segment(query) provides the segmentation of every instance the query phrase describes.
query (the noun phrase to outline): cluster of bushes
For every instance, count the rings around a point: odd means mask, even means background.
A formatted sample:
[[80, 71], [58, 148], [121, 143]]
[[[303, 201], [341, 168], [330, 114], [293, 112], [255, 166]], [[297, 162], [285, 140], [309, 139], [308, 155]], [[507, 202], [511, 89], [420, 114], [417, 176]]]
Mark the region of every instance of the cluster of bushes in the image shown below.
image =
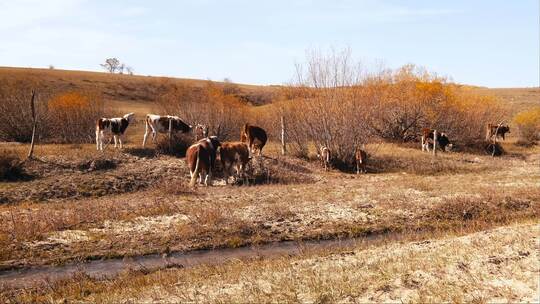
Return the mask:
[[526, 111], [517, 114], [514, 118], [514, 122], [518, 129], [519, 133], [519, 139], [518, 143], [524, 145], [529, 145], [533, 144], [538, 140], [540, 140], [540, 107], [536, 107], [536, 108]]
[[299, 66], [296, 81], [282, 94], [293, 99], [272, 104], [263, 111], [258, 112], [257, 118], [272, 134], [272, 138], [279, 138], [281, 132], [279, 117], [285, 117], [289, 148], [295, 155], [306, 156], [310, 145], [315, 144], [317, 148], [324, 144], [333, 151], [334, 165], [352, 166], [355, 148], [369, 142], [386, 141], [408, 142], [419, 140], [422, 128], [433, 128], [446, 133], [457, 146], [483, 148], [485, 125], [490, 122], [499, 121], [504, 117], [504, 109], [494, 98], [476, 95], [464, 88], [448, 82], [444, 79], [412, 65], [408, 65], [396, 70], [386, 70], [373, 74], [368, 74], [359, 69], [357, 64], [351, 60], [348, 52], [330, 54], [329, 56], [312, 55], [305, 66]]
[[0, 87], [0, 112], [5, 114], [3, 122], [0, 126], [0, 141], [8, 141], [27, 142], [31, 140], [33, 122], [30, 105], [32, 89], [37, 91], [36, 106], [39, 142], [67, 143], [93, 143], [96, 118], [102, 117], [104, 110], [103, 100], [99, 94], [91, 91], [80, 91], [56, 92], [46, 88], [34, 81], [3, 81]]
[[162, 110], [163, 114], [176, 115], [184, 119], [189, 123], [193, 125], [200, 123], [209, 127], [209, 134], [218, 136], [222, 140], [239, 140], [239, 130], [246, 120], [248, 108], [240, 99], [228, 93], [227, 89], [212, 82], [208, 82], [202, 87], [197, 87], [175, 83], [170, 83], [156, 101]]

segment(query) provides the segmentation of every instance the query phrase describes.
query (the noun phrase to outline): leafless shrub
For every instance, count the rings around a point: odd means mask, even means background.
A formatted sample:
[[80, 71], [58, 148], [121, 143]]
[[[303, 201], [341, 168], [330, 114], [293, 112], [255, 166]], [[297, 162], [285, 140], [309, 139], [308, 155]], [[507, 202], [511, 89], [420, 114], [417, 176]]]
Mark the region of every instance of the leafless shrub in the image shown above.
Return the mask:
[[246, 120], [246, 106], [236, 96], [224, 94], [223, 89], [209, 81], [203, 88], [176, 84], [166, 84], [164, 92], [158, 100], [158, 103], [165, 113], [182, 117], [189, 123], [193, 125], [197, 123], [201, 123], [209, 127], [209, 134], [218, 136], [222, 140], [230, 140], [239, 138], [239, 131], [241, 127]]
[[168, 155], [172, 155], [178, 157], [184, 157], [188, 148], [194, 142], [194, 138], [189, 134], [172, 134], [171, 138], [168, 136], [163, 136], [159, 137], [156, 145], [156, 149], [157, 153]]
[[13, 181], [23, 179], [29, 177], [25, 171], [23, 166], [23, 162], [21, 160], [16, 154], [9, 151], [0, 151], [0, 181], [4, 180]]

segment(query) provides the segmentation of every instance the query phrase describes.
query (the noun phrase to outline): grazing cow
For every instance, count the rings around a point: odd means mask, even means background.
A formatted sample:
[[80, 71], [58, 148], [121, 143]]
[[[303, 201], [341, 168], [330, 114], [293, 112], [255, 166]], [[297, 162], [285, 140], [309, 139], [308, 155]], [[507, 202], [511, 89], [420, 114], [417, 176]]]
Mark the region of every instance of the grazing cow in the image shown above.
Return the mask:
[[204, 183], [207, 187], [211, 183], [212, 173], [215, 164], [217, 149], [221, 145], [216, 136], [213, 136], [202, 139], [188, 148], [186, 155], [186, 160], [190, 169], [191, 180], [189, 185], [195, 186], [198, 177], [199, 179], [199, 183], [202, 183], [202, 179], [204, 175]]
[[129, 113], [120, 118], [101, 118], [97, 120], [96, 127], [96, 146], [98, 151], [103, 151], [103, 142], [106, 132], [113, 135], [114, 139], [114, 147], [117, 148], [117, 141], [119, 141], [119, 146], [121, 150], [123, 146], [122, 137], [130, 123], [134, 120], [134, 113]]
[[508, 125], [503, 125], [487, 124], [486, 131], [486, 141], [490, 141], [493, 137], [493, 136], [497, 136], [495, 138], [501, 137], [504, 141], [505, 139], [505, 135], [506, 133], [510, 133], [510, 129]]
[[330, 167], [331, 153], [330, 149], [326, 146], [321, 146], [321, 147], [318, 153], [317, 152], [317, 156], [322, 163], [324, 167], [325, 171], [328, 171]]
[[363, 150], [359, 148], [356, 148], [355, 153], [356, 173], [359, 174], [360, 172], [367, 173], [366, 164], [367, 166], [367, 153]]
[[248, 146], [242, 142], [226, 142], [221, 144], [220, 151], [219, 151], [221, 163], [222, 163], [223, 171], [225, 174], [225, 181], [227, 185], [230, 174], [231, 168], [234, 166], [236, 170], [236, 175], [235, 179], [240, 176], [245, 177], [245, 169], [250, 159]]
[[241, 142], [247, 142], [250, 153], [254, 153], [255, 149], [258, 150], [258, 155], [261, 156], [262, 154], [262, 150], [265, 145], [267, 141], [267, 134], [265, 130], [261, 128], [256, 126], [252, 126], [247, 123], [243, 127], [241, 131]]
[[145, 146], [147, 139], [148, 134], [152, 132], [152, 140], [154, 143], [157, 137], [158, 133], [169, 133], [169, 127], [174, 134], [179, 132], [184, 133], [190, 132], [193, 128], [192, 126], [185, 123], [179, 117], [175, 116], [163, 116], [151, 114], [147, 114], [145, 122], [145, 133], [143, 139], [143, 147]]
[[[427, 128], [423, 128], [425, 129], [422, 129], [422, 134], [421, 139], [422, 151], [429, 151], [429, 147], [430, 143], [433, 144], [434, 131], [435, 130]], [[437, 131], [437, 144], [443, 152], [444, 151], [450, 151], [454, 145], [450, 143], [450, 142], [447, 135], [443, 133]]]

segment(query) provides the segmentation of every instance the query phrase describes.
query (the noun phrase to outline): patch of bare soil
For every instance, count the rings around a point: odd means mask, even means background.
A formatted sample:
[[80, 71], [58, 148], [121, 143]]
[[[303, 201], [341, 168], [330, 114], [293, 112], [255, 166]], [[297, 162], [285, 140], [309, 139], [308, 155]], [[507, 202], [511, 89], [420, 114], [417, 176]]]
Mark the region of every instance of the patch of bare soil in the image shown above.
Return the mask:
[[60, 156], [56, 157], [48, 157], [28, 163], [25, 169], [35, 178], [28, 182], [20, 182], [8, 184], [0, 189], [0, 203], [14, 203], [24, 201], [30, 201], [34, 202], [63, 199], [78, 199], [86, 197], [96, 197], [121, 193], [138, 191], [148, 187], [163, 179], [172, 179], [178, 176], [186, 175], [188, 171], [183, 160], [170, 157], [150, 158], [142, 158], [126, 154], [107, 158], [98, 157], [79, 160], [65, 159]]

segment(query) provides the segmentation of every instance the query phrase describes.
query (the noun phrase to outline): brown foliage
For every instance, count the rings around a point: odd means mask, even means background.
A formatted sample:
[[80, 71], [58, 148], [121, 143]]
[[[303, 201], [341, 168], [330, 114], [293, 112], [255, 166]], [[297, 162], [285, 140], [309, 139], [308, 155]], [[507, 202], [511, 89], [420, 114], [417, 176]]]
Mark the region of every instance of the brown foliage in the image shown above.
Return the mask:
[[38, 141], [43, 142], [79, 143], [93, 142], [95, 122], [103, 113], [103, 102], [100, 95], [91, 91], [67, 91], [53, 90], [29, 77], [28, 79], [2, 80], [0, 87], [0, 112], [4, 114], [4, 120], [0, 127], [0, 141], [9, 141], [26, 142], [30, 141], [32, 132], [32, 119], [30, 107], [31, 90], [35, 89], [37, 93], [36, 104]]
[[89, 92], [69, 92], [67, 93], [59, 94], [55, 96], [48, 101], [48, 124], [50, 135], [50, 141], [62, 143], [85, 143], [93, 141], [96, 120], [103, 115], [103, 102], [99, 95]]
[[225, 93], [223, 87], [220, 87], [209, 81], [204, 87], [196, 87], [170, 83], [165, 85], [166, 88], [158, 100], [158, 104], [163, 110], [164, 114], [177, 115], [185, 119], [187, 123], [194, 125], [200, 123], [209, 126], [209, 135], [216, 135], [222, 140], [231, 140], [239, 138], [239, 130], [245, 121], [246, 107], [236, 96]]

